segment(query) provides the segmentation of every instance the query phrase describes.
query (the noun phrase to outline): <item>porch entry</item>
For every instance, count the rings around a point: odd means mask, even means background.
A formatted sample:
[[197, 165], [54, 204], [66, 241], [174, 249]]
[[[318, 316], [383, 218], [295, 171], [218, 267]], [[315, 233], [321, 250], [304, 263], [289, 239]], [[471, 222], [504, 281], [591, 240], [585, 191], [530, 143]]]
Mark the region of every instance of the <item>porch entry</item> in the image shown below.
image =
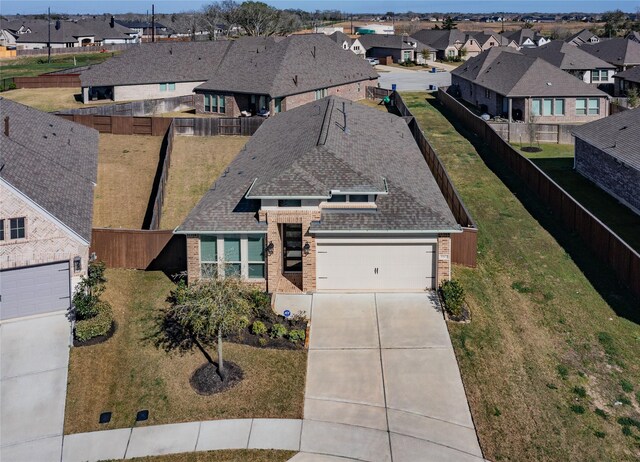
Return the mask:
[[302, 224], [282, 224], [283, 248], [283, 273], [300, 273], [302, 270]]

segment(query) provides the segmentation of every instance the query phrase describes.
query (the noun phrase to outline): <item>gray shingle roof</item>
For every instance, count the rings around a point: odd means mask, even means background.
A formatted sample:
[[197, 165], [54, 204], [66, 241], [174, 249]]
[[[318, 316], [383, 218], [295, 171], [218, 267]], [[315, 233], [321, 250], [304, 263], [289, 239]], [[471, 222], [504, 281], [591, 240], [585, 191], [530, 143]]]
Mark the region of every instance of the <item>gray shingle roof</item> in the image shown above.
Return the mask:
[[0, 97], [0, 113], [3, 117], [9, 116], [9, 138], [4, 135], [4, 125], [0, 139], [0, 177], [50, 213], [89, 243], [91, 239], [94, 184], [97, 180], [97, 165], [99, 136], [97, 131], [65, 120], [57, 116], [39, 111]]
[[447, 30], [427, 29], [423, 29], [412, 34], [412, 37], [425, 44], [437, 50], [444, 50], [448, 47], [457, 43], [464, 44], [468, 38], [468, 34], [459, 30]]
[[362, 44], [367, 50], [371, 48], [383, 48], [405, 50], [409, 50], [414, 49], [412, 43], [416, 43], [416, 50], [421, 51], [426, 49], [431, 51], [435, 51], [435, 49], [418, 41], [418, 40], [408, 36], [384, 34], [368, 34], [360, 37], [359, 39]]
[[577, 137], [637, 170], [640, 171], [640, 119], [640, 109], [636, 109], [626, 111], [574, 128], [572, 133]]
[[603, 40], [595, 44], [585, 44], [580, 46], [581, 49], [607, 62], [617, 66], [627, 66], [640, 65], [640, 43], [624, 38], [615, 38], [607, 40]]
[[503, 34], [507, 39], [515, 41], [520, 47], [528, 38], [535, 42], [544, 37], [536, 31], [532, 29], [520, 29], [519, 30], [509, 31], [505, 31]]
[[[267, 120], [178, 228], [177, 232], [265, 231], [266, 225], [257, 221], [258, 200], [246, 200], [245, 195], [250, 189], [250, 197], [266, 195], [291, 197], [328, 196], [332, 190], [351, 191], [373, 190], [382, 192], [388, 185], [388, 195], [378, 195], [376, 211], [323, 211], [320, 222], [313, 224], [312, 230], [450, 230], [459, 228], [415, 142], [406, 123], [402, 118], [333, 96], [288, 111]], [[346, 111], [347, 131], [343, 130]]]
[[[76, 22], [70, 21], [51, 21], [51, 41], [54, 43], [63, 43], [76, 41], [78, 37], [94, 37], [94, 40], [99, 41], [106, 39], [131, 39], [130, 33], [135, 32], [115, 22], [112, 28], [110, 20], [100, 19], [83, 19]], [[49, 39], [49, 25], [48, 21], [39, 20], [37, 21], [24, 21], [23, 24], [31, 29], [31, 33], [19, 34], [16, 39], [16, 43], [47, 43]], [[15, 28], [19, 22], [12, 22], [10, 27]]]
[[593, 55], [574, 45], [558, 40], [554, 40], [544, 45], [534, 48], [523, 48], [520, 52], [528, 56], [537, 57], [541, 58], [559, 68], [566, 71], [581, 70], [608, 69], [615, 69], [615, 66]]
[[248, 46], [248, 42], [242, 39], [232, 43], [228, 52], [220, 64], [210, 75], [205, 83], [195, 89], [241, 93], [264, 94], [273, 97], [278, 97], [307, 92], [318, 89], [371, 79], [376, 79], [378, 75], [369, 63], [357, 56], [352, 52], [335, 46], [335, 43], [324, 34], [307, 34], [305, 35], [293, 35], [281, 40], [266, 41], [264, 48], [258, 49], [254, 46]]
[[582, 30], [572, 35], [565, 40], [566, 44], [567, 43], [573, 42], [577, 44], [584, 43], [588, 43], [591, 38], [596, 35], [587, 29], [582, 29]]
[[341, 45], [345, 42], [347, 42], [350, 47], [353, 43], [354, 39], [351, 38], [351, 37], [344, 33], [340, 31], [335, 31], [335, 32], [329, 35], [328, 37], [333, 41]]
[[640, 66], [636, 66], [619, 73], [615, 74], [615, 77], [618, 78], [623, 79], [630, 82], [640, 83]]
[[605, 93], [565, 72], [542, 59], [524, 55], [509, 48], [500, 47], [487, 50], [475, 57], [471, 58], [452, 72], [453, 76], [469, 80], [485, 88], [507, 97], [533, 97], [556, 96], [560, 97], [607, 96]]
[[94, 86], [131, 85], [165, 82], [191, 82], [204, 81], [218, 65], [230, 45], [229, 41], [211, 41], [209, 42], [168, 42], [143, 44], [130, 48], [118, 56], [114, 57], [83, 72], [80, 78], [83, 87]]

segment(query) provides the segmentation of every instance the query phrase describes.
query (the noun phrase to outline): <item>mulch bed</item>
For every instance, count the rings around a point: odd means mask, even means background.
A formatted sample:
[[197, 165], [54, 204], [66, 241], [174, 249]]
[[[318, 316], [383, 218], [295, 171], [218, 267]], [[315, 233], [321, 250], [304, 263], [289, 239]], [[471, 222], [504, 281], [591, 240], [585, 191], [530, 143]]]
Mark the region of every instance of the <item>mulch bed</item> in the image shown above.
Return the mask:
[[88, 340], [84, 341], [80, 341], [75, 338], [75, 329], [73, 335], [73, 347], [79, 347], [90, 346], [95, 345], [106, 342], [108, 340], [113, 336], [117, 329], [117, 325], [116, 321], [113, 321], [110, 330], [104, 335], [92, 338]]
[[211, 395], [222, 392], [231, 388], [243, 380], [243, 370], [236, 364], [229, 361], [224, 361], [225, 378], [224, 383], [218, 373], [218, 367], [216, 363], [205, 363], [198, 368], [192, 375], [190, 379], [190, 386], [200, 395]]
[[271, 338], [269, 334], [274, 324], [280, 324], [286, 327], [287, 331], [296, 330], [300, 330], [305, 331], [307, 324], [306, 320], [296, 319], [287, 319], [281, 316], [275, 315], [272, 320], [267, 320], [261, 319], [260, 321], [264, 323], [267, 329], [267, 334], [258, 336], [253, 334], [251, 328], [253, 321], [244, 329], [237, 334], [232, 334], [227, 337], [227, 341], [261, 348], [284, 349], [295, 350], [304, 349], [305, 341], [300, 341], [295, 343], [286, 338]]
[[542, 150], [542, 148], [537, 147], [533, 146], [530, 146], [526, 147], [521, 147], [521, 151], [530, 153], [534, 153], [541, 152]]

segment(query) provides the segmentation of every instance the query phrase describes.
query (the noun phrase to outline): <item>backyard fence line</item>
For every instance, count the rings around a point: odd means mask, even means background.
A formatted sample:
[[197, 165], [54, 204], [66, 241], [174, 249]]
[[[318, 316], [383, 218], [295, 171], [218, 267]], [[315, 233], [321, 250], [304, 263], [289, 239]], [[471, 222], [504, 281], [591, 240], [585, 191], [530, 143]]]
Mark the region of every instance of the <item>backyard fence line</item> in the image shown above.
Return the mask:
[[155, 190], [155, 196], [153, 204], [153, 209], [149, 229], [154, 230], [159, 230], [162, 216], [162, 210], [166, 193], [166, 185], [168, 178], [175, 134], [175, 122], [171, 122], [164, 138], [160, 155], [160, 164], [159, 178], [157, 175], [152, 189], [152, 197]]
[[491, 149], [524, 183], [530, 190], [536, 194], [551, 211], [559, 217], [563, 225], [570, 231], [576, 233], [593, 253], [613, 270], [620, 281], [631, 289], [634, 294], [640, 297], [640, 254], [630, 247], [626, 242], [579, 203], [529, 159], [522, 155], [497, 134], [489, 124], [471, 112], [453, 97], [441, 89], [438, 92], [438, 100], [469, 130], [480, 137]]
[[[194, 100], [194, 94], [174, 97], [144, 100], [83, 107], [58, 111], [59, 114], [115, 116], [152, 116], [159, 113], [182, 111], [194, 109], [195, 105]], [[79, 83], [76, 87], [80, 87]]]
[[65, 114], [57, 113], [58, 116], [74, 122], [97, 130], [101, 133], [106, 133], [122, 135], [141, 135], [164, 136], [173, 120], [172, 118], [154, 117], [111, 116], [106, 116], [90, 114], [86, 115], [82, 114]]
[[390, 90], [382, 88], [370, 86], [366, 86], [366, 97], [369, 99], [381, 99], [387, 96], [391, 96], [393, 94], [393, 90]]
[[399, 93], [393, 92], [392, 101], [402, 117], [408, 118], [411, 132], [445, 199], [457, 222], [461, 225], [463, 232], [451, 234], [452, 262], [470, 267], [477, 267], [477, 236], [478, 230], [472, 217], [468, 211], [440, 159], [436, 150], [431, 144], [422, 130], [418, 122], [408, 108]]
[[186, 270], [186, 243], [184, 235], [174, 235], [172, 230], [152, 230], [93, 228], [90, 252], [95, 253], [97, 260], [103, 261], [108, 268], [121, 268], [145, 270], [159, 270], [171, 274], [176, 274]]
[[54, 75], [42, 75], [34, 77], [14, 77], [13, 82], [17, 89], [24, 88], [75, 88], [80, 87], [80, 78], [79, 74], [56, 74]]
[[261, 117], [238, 117], [234, 118], [228, 117], [186, 118], [175, 118], [176, 133], [182, 135], [207, 136], [230, 135], [252, 136], [267, 118]]
[[[112, 45], [92, 46], [61, 48], [51, 48], [50, 50], [52, 55], [71, 54], [94, 53], [102, 53], [120, 51], [126, 50], [132, 47], [139, 46], [139, 44], [110, 44]], [[47, 46], [39, 49], [17, 49], [16, 52], [17, 57], [38, 56], [47, 56], [49, 52]]]

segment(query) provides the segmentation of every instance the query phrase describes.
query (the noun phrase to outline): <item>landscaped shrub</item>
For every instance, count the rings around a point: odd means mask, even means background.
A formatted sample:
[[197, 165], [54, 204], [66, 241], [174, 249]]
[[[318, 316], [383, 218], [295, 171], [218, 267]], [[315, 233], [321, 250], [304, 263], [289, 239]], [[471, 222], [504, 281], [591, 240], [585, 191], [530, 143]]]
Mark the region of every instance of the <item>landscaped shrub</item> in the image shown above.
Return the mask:
[[304, 341], [306, 337], [306, 334], [304, 330], [300, 329], [291, 329], [293, 330], [289, 331], [288, 336], [289, 340], [293, 342], [293, 343], [297, 343], [299, 341]]
[[441, 291], [446, 308], [452, 316], [458, 317], [462, 315], [464, 303], [464, 289], [458, 281], [452, 279], [442, 283], [441, 287]]
[[83, 276], [81, 280], [76, 287], [72, 300], [73, 304], [73, 314], [76, 320], [85, 320], [93, 317], [98, 314], [98, 307], [100, 303], [100, 297], [105, 289], [106, 279], [104, 275], [105, 270], [105, 266], [103, 262], [92, 262], [89, 266], [87, 276]]
[[271, 307], [271, 298], [269, 294], [259, 289], [253, 289], [248, 292], [247, 296], [253, 310], [255, 317], [262, 319], [271, 319], [274, 313]]
[[274, 324], [271, 329], [270, 336], [273, 338], [281, 338], [287, 335], [287, 331], [286, 327], [281, 324]]
[[243, 330], [247, 328], [249, 326], [250, 322], [248, 317], [246, 316], [241, 316], [238, 321], [239, 323], [239, 328]]
[[267, 333], [267, 329], [264, 323], [260, 321], [255, 321], [253, 322], [251, 330], [254, 335], [263, 335]]
[[96, 306], [96, 313], [93, 317], [75, 322], [75, 336], [77, 340], [84, 342], [93, 338], [105, 335], [109, 332], [113, 324], [113, 315], [111, 306], [106, 302], [99, 302]]

